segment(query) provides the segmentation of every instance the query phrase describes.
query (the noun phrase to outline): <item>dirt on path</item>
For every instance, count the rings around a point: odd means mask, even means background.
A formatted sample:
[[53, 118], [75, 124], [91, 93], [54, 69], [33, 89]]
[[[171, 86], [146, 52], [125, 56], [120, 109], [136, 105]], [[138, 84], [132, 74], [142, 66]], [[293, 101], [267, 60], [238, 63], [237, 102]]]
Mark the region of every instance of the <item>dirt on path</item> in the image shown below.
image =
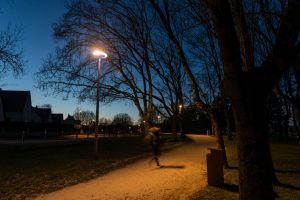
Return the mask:
[[164, 167], [160, 168], [156, 167], [154, 161], [149, 165], [150, 158], [140, 160], [123, 168], [111, 172], [101, 177], [82, 183], [62, 189], [58, 191], [37, 197], [36, 200], [126, 200], [124, 199], [133, 200], [170, 200], [179, 200], [188, 199], [189, 195], [203, 187], [207, 184], [206, 167], [206, 156], [209, 147], [215, 147], [215, 139], [209, 136], [189, 135], [194, 141], [168, 152], [161, 154], [160, 161]]

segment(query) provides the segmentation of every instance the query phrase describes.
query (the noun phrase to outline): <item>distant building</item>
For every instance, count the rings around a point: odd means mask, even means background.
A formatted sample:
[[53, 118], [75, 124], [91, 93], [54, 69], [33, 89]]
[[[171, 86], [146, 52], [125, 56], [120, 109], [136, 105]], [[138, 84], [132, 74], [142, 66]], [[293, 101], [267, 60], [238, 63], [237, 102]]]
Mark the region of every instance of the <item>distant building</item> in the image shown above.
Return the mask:
[[63, 114], [51, 114], [52, 119], [52, 123], [55, 124], [63, 124], [63, 120], [64, 122], [63, 118]]
[[36, 106], [37, 107], [32, 107], [32, 112], [34, 112], [33, 117], [32, 120], [35, 122], [47, 123], [51, 123], [52, 121], [51, 108], [40, 108]]
[[[0, 87], [0, 122], [29, 122], [44, 123], [48, 123], [63, 124], [63, 114], [52, 114], [51, 108], [43, 107], [32, 107], [31, 102], [31, 96], [30, 91], [20, 91], [2, 90]], [[72, 123], [75, 124], [76, 122]]]
[[78, 120], [77, 120], [72, 116], [68, 114], [67, 118], [64, 120], [64, 124], [71, 125], [77, 124], [78, 122]]
[[30, 122], [31, 120], [31, 98], [30, 91], [16, 91], [4, 90], [0, 89], [0, 121], [19, 122]]

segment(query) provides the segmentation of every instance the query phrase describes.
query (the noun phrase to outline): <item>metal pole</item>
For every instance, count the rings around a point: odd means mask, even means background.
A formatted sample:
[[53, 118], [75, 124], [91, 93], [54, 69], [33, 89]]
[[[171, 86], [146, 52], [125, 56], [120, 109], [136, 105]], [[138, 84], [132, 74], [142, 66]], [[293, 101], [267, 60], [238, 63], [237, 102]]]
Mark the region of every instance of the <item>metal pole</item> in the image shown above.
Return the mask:
[[100, 71], [101, 62], [101, 58], [99, 57], [98, 65], [98, 69], [97, 84], [96, 101], [96, 114], [95, 131], [95, 146], [94, 151], [95, 155], [95, 159], [98, 159], [98, 132], [99, 116], [99, 93]]

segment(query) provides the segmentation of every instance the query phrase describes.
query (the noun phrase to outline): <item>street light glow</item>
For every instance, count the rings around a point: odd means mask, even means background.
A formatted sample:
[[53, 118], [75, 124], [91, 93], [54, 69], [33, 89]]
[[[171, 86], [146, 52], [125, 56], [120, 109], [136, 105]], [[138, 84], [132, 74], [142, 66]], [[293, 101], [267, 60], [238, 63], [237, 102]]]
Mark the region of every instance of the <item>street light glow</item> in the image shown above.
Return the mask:
[[97, 49], [93, 51], [93, 55], [96, 56], [98, 56], [102, 58], [106, 58], [108, 55], [103, 51]]

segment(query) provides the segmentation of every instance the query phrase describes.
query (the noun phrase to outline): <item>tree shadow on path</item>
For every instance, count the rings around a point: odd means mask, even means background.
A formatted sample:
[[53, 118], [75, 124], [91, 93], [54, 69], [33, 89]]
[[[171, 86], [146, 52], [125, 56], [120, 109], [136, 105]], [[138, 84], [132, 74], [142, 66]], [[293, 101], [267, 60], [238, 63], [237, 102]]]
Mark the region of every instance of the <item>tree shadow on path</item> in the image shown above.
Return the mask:
[[236, 166], [229, 166], [224, 169], [232, 170], [236, 170], [240, 169]]
[[239, 191], [239, 186], [235, 184], [224, 183], [222, 186], [215, 186], [215, 187], [226, 190], [232, 192], [238, 193]]
[[[295, 186], [290, 184], [284, 183], [278, 182], [280, 183], [273, 184], [280, 187], [292, 189], [300, 191], [300, 187], [299, 186]], [[300, 170], [282, 170], [278, 169], [274, 171], [277, 173], [290, 174], [299, 174], [300, 172]]]
[[[298, 190], [300, 191], [300, 187], [298, 186], [296, 186], [289, 184], [278, 182], [279, 183], [275, 183], [273, 184], [279, 187], [287, 188], [291, 189]], [[219, 188], [221, 188], [234, 192], [238, 192], [238, 185], [226, 184], [224, 184], [224, 185]], [[296, 174], [300, 173], [300, 170], [275, 170], [275, 172], [280, 173], [292, 173], [290, 174], [296, 173]], [[230, 166], [226, 169], [233, 170], [238, 170], [238, 167], [234, 166]]]
[[300, 170], [282, 170], [278, 169], [276, 170], [275, 171], [275, 172], [282, 173], [293, 173], [297, 174], [300, 173]]
[[167, 168], [174, 169], [183, 169], [186, 167], [183, 165], [162, 165], [158, 168], [161, 169], [169, 169]]
[[297, 190], [299, 190], [300, 192], [300, 187], [289, 184], [278, 182], [280, 183], [275, 184], [276, 186], [286, 188]]

